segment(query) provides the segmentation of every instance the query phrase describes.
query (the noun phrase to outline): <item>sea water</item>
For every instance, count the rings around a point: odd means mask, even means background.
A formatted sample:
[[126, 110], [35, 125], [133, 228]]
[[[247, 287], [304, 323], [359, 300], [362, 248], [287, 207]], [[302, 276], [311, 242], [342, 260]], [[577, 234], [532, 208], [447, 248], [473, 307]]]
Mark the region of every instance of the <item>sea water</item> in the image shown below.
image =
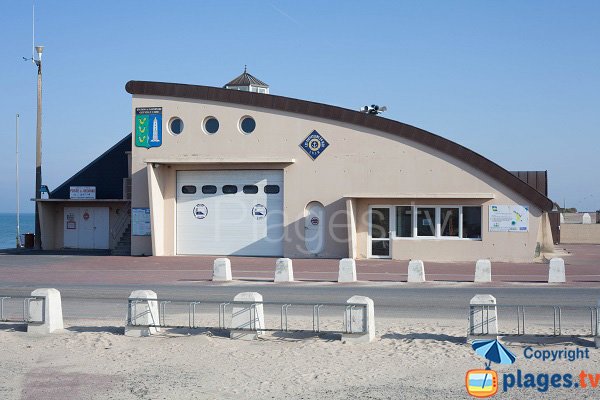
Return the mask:
[[[15, 248], [16, 246], [16, 226], [17, 222], [16, 217], [16, 213], [0, 213], [0, 249]], [[21, 213], [19, 221], [20, 223], [20, 230], [21, 234], [32, 232], [34, 232], [34, 213]]]

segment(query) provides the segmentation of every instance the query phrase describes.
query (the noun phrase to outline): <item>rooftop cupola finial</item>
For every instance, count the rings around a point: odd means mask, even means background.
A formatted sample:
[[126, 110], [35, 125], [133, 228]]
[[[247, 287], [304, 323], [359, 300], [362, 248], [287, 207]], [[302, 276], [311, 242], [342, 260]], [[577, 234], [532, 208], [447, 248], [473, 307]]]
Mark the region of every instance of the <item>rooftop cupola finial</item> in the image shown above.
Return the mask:
[[245, 91], [267, 94], [269, 94], [269, 85], [255, 77], [247, 72], [247, 64], [244, 64], [244, 72], [240, 75], [228, 83], [224, 85], [224, 88], [229, 89]]

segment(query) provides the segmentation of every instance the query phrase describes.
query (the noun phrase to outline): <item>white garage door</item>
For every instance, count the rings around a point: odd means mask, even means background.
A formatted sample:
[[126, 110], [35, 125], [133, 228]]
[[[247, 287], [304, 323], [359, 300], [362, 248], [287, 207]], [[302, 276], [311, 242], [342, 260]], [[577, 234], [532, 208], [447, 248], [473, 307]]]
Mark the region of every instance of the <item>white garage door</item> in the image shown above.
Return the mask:
[[243, 255], [250, 256], [281, 256], [283, 252], [283, 174], [281, 170], [233, 170], [229, 171], [177, 171], [177, 254]]

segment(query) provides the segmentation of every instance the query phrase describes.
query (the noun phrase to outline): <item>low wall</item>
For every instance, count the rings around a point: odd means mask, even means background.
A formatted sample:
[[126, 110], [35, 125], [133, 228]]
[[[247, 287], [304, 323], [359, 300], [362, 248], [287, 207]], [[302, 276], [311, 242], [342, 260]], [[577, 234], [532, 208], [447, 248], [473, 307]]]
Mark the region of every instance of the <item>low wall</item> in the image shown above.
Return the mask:
[[560, 229], [560, 240], [561, 244], [600, 244], [600, 224], [561, 224]]

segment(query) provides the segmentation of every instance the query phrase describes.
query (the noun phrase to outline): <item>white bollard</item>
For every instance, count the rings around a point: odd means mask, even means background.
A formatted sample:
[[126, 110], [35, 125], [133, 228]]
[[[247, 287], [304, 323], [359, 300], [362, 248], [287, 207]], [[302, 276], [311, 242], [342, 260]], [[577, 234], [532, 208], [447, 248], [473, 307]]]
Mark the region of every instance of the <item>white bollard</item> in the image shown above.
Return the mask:
[[41, 288], [33, 291], [30, 296], [44, 297], [44, 301], [31, 300], [29, 303], [29, 315], [31, 320], [28, 324], [27, 329], [27, 333], [45, 334], [64, 329], [63, 321], [61, 297], [60, 293], [57, 289], [51, 288]]
[[372, 342], [375, 338], [375, 328], [374, 303], [372, 299], [364, 296], [353, 296], [346, 302], [350, 304], [365, 304], [366, 308], [361, 307], [347, 308], [346, 307], [344, 320], [346, 324], [345, 329], [348, 333], [342, 334], [342, 341], [351, 342]]
[[128, 320], [125, 329], [125, 335], [133, 337], [145, 337], [157, 333], [161, 330], [156, 326], [151, 327], [146, 325], [159, 325], [160, 321], [159, 310], [156, 292], [149, 290], [136, 290], [130, 294], [129, 299], [139, 299], [142, 301], [133, 301], [129, 303], [128, 312], [127, 316]]
[[408, 275], [407, 282], [412, 283], [421, 283], [426, 281], [424, 269], [424, 265], [423, 261], [419, 260], [410, 260], [408, 267]]
[[552, 258], [549, 264], [549, 268], [548, 283], [566, 283], [565, 268], [565, 264], [563, 258]]
[[498, 326], [496, 300], [494, 296], [487, 294], [479, 294], [470, 299], [469, 327], [468, 334], [468, 338], [475, 339], [479, 336], [497, 336], [498, 332]]
[[357, 282], [356, 264], [354, 259], [349, 258], [345, 258], [340, 260], [339, 265], [338, 278], [338, 282], [342, 283], [351, 282]]
[[591, 224], [591, 217], [589, 213], [584, 213], [582, 217], [582, 224]]
[[487, 283], [491, 282], [491, 261], [489, 260], [481, 259], [476, 262], [474, 282], [477, 283]]
[[264, 333], [261, 329], [265, 327], [264, 322], [264, 312], [262, 303], [263, 299], [261, 294], [256, 292], [245, 292], [237, 294], [234, 298], [234, 302], [239, 301], [247, 302], [247, 304], [233, 304], [232, 309], [232, 314], [230, 336], [233, 339], [252, 340], [256, 339]]
[[213, 281], [232, 281], [231, 263], [228, 258], [216, 258], [213, 264]]
[[274, 282], [293, 282], [294, 280], [293, 268], [292, 264], [292, 260], [288, 258], [279, 258], [276, 262], [276, 267], [275, 271]]

